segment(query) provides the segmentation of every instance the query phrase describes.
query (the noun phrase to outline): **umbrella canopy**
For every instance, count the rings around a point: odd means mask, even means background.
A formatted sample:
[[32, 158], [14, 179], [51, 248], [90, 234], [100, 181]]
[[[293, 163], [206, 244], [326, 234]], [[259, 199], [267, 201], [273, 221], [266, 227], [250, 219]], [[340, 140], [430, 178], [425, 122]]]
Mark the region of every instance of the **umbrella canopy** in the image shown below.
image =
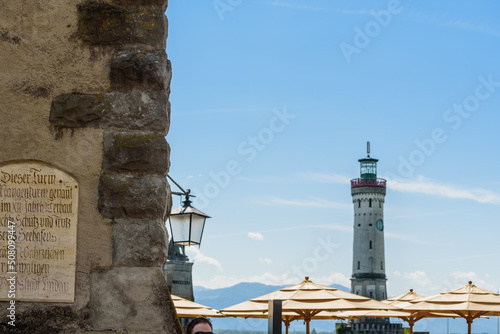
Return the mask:
[[389, 317], [400, 318], [410, 316], [411, 312], [398, 311], [392, 310], [365, 310], [361, 311], [354, 311], [338, 312], [333, 315], [346, 318], [353, 318], [372, 317], [376, 317], [391, 318]]
[[[402, 319], [408, 322], [410, 326], [410, 333], [413, 333], [413, 328], [414, 322], [420, 319], [415, 320], [414, 316], [417, 312], [400, 311], [390, 310], [370, 310], [366, 311], [356, 311], [338, 312], [347, 317], [353, 318], [372, 317], [381, 317], [388, 318], [393, 317]], [[394, 306], [400, 309], [411, 304], [411, 301], [425, 297], [414, 293], [412, 288], [409, 292], [399, 296], [382, 301], [383, 303]]]
[[411, 288], [408, 293], [382, 301], [382, 302], [401, 308], [411, 305], [412, 302], [419, 299], [425, 298], [425, 297], [414, 292]]
[[[227, 316], [249, 318], [268, 318], [268, 304], [261, 302], [255, 302], [251, 300], [220, 310], [220, 312]], [[304, 315], [291, 311], [282, 311], [282, 320], [285, 325], [286, 330], [286, 334], [288, 334], [288, 331], [290, 323], [295, 320], [305, 320]], [[321, 311], [312, 316], [311, 320], [317, 320], [321, 319], [325, 320], [342, 319], [346, 319], [342, 315], [338, 315], [328, 311]]]
[[[402, 309], [408, 306], [412, 305], [412, 303], [419, 299], [425, 298], [425, 297], [414, 292], [412, 288], [408, 293], [392, 298], [390, 298], [384, 301], [383, 302]], [[415, 322], [427, 316], [429, 317], [433, 316], [429, 312], [417, 311], [411, 311], [407, 315], [395, 316], [402, 319], [408, 323], [410, 328], [410, 334], [413, 334], [413, 329]]]
[[[219, 310], [223, 314], [235, 317], [254, 318], [268, 318], [268, 304], [263, 302], [257, 302], [250, 300]], [[325, 311], [319, 311], [314, 317], [314, 319], [324, 319], [345, 318], [333, 312]], [[287, 317], [294, 317], [297, 319], [301, 319], [301, 317], [298, 313], [291, 311], [282, 311], [283, 318]]]
[[468, 285], [463, 287], [425, 298], [417, 300], [412, 304], [402, 309], [405, 311], [421, 311], [445, 313], [450, 313], [455, 314], [466, 319], [468, 326], [468, 333], [471, 334], [471, 326], [474, 319], [483, 316], [500, 316], [500, 295], [496, 293], [476, 287], [470, 280]]
[[[317, 316], [321, 317], [320, 312], [324, 311], [331, 312], [346, 310], [373, 310], [378, 309], [393, 310], [397, 310], [396, 307], [376, 301], [372, 299], [343, 291], [327, 286], [321, 285], [313, 282], [307, 277], [301, 283], [288, 287], [279, 290], [250, 300], [248, 304], [243, 303], [220, 310], [227, 315], [227, 312], [235, 313], [252, 312], [259, 311], [266, 312], [269, 300], [282, 300], [282, 311], [286, 315], [289, 311], [296, 314], [306, 322], [306, 334], [309, 334], [309, 322]], [[335, 315], [333, 314], [328, 318], [333, 319]]]
[[[340, 312], [340, 314], [350, 318], [370, 317], [399, 318], [409, 323], [410, 334], [413, 334], [413, 327], [415, 322], [425, 317], [453, 317], [457, 315], [453, 314], [439, 313], [424, 311], [405, 311], [383, 310], [374, 310], [370, 311], [354, 311]], [[412, 304], [414, 302], [425, 297], [414, 292], [411, 288], [409, 292], [399, 296], [382, 301], [382, 302], [396, 307], [401, 309]]]
[[[249, 300], [245, 302], [220, 310], [220, 312], [227, 316], [249, 318], [268, 318], [268, 305], [264, 303], [253, 302]], [[291, 322], [297, 320], [305, 320], [304, 316], [295, 312], [289, 311], [282, 311], [282, 320], [285, 325], [286, 332], [284, 333], [288, 334], [289, 328]], [[312, 316], [312, 320], [327, 319], [333, 320], [334, 319], [345, 319], [340, 315], [336, 315], [332, 312], [322, 311]]]
[[213, 308], [196, 303], [180, 297], [175, 295], [170, 295], [175, 307], [178, 317], [194, 317], [198, 316], [207, 317], [223, 317], [225, 316]]

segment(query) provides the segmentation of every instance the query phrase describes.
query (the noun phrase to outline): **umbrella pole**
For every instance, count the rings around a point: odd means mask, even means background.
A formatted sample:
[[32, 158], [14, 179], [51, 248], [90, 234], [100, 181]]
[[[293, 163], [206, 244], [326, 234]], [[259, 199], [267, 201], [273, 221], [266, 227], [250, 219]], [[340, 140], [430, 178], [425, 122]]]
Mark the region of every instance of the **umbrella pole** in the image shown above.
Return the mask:
[[308, 325], [310, 325], [309, 321], [310, 323], [310, 320], [305, 320], [306, 324], [306, 334], [310, 334], [310, 326]]
[[285, 325], [285, 333], [288, 334], [289, 332], [289, 326], [294, 319], [292, 317], [291, 319], [287, 316], [284, 317], [286, 318], [282, 320]]
[[471, 326], [473, 321], [473, 317], [469, 314], [467, 314], [466, 319], [468, 326], [468, 334], [471, 334]]

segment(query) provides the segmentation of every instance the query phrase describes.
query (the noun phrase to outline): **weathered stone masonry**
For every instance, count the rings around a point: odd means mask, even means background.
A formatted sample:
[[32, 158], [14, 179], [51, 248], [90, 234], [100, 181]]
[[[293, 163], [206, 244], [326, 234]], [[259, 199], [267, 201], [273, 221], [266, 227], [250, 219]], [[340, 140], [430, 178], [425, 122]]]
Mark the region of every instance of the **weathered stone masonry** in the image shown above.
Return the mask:
[[[81, 222], [83, 227], [78, 232], [78, 252], [85, 247], [92, 247], [92, 240], [81, 234], [93, 229], [92, 224], [111, 224], [110, 264], [103, 260], [77, 261], [77, 289], [86, 290], [76, 293], [75, 304], [39, 303], [24, 306], [19, 310], [16, 330], [7, 326], [3, 318], [0, 322], [0, 333], [181, 333], [161, 268], [167, 256], [168, 236], [164, 223], [171, 208], [171, 194], [166, 178], [169, 166], [169, 146], [165, 138], [169, 125], [170, 106], [169, 102], [171, 67], [165, 51], [168, 24], [165, 14], [167, 0], [112, 0], [105, 2], [83, 2], [76, 4], [76, 20], [72, 37], [92, 59], [107, 59], [108, 84], [81, 85], [82, 89], [72, 88], [66, 91], [48, 86], [24, 86], [51, 102], [46, 114], [54, 142], [71, 142], [72, 136], [80, 136], [84, 133], [102, 134], [102, 165], [96, 185], [97, 203], [82, 203], [80, 211], [95, 204], [103, 221]], [[12, 44], [22, 44], [24, 40], [13, 32], [0, 29], [0, 40]], [[28, 149], [20, 159], [32, 158]], [[71, 159], [66, 159], [68, 165], [61, 164], [67, 169], [71, 169]], [[44, 156], [34, 156], [42, 161]]]

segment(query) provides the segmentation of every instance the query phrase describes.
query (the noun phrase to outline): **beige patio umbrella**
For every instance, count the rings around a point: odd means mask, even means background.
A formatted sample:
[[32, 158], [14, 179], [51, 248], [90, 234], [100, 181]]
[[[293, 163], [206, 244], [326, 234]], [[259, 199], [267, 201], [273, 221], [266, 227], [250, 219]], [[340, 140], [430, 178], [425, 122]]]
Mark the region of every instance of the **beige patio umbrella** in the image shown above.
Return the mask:
[[194, 317], [198, 316], [207, 317], [224, 317], [224, 315], [219, 312], [211, 307], [205, 306], [171, 294], [171, 298], [175, 306], [178, 317]]
[[468, 333], [471, 334], [471, 326], [474, 319], [484, 316], [500, 316], [500, 295], [496, 293], [476, 287], [470, 280], [468, 285], [463, 287], [445, 292], [425, 298], [417, 300], [413, 303], [403, 308], [404, 311], [420, 311], [446, 313], [455, 314], [466, 319], [468, 326]]
[[[253, 307], [267, 308], [268, 300], [282, 300], [282, 312], [293, 312], [299, 315], [306, 322], [306, 334], [309, 334], [309, 322], [322, 311], [334, 312], [344, 310], [365, 310], [384, 309], [397, 310], [396, 307], [376, 301], [372, 299], [343, 291], [327, 286], [314, 283], [307, 276], [302, 283], [281, 289], [275, 292], [251, 299]], [[241, 313], [245, 311], [240, 304], [220, 310], [223, 313], [236, 311]], [[256, 308], [245, 310], [247, 311], [254, 312]], [[256, 306], [254, 303], [261, 304]]]
[[[239, 304], [234, 305], [224, 309], [221, 309], [220, 312], [227, 316], [249, 318], [268, 318], [268, 304], [260, 302], [255, 302], [250, 300]], [[304, 320], [303, 316], [295, 312], [291, 311], [282, 311], [282, 320], [285, 325], [285, 333], [288, 334], [289, 328], [291, 322], [297, 320]], [[335, 319], [346, 319], [341, 315], [337, 315], [332, 312], [325, 311], [321, 311], [313, 316], [311, 320], [328, 319], [332, 320]]]
[[[415, 322], [425, 317], [450, 317], [450, 314], [433, 313], [425, 311], [405, 311], [383, 310], [373, 310], [371, 311], [352, 311], [342, 312], [340, 313], [347, 317], [368, 317], [399, 318], [405, 321], [409, 324], [411, 334], [413, 334], [413, 329]], [[401, 309], [412, 304], [414, 301], [425, 297], [414, 292], [411, 288], [409, 292], [399, 296], [382, 301], [382, 302], [396, 307]]]
[[[412, 288], [408, 293], [392, 298], [390, 298], [384, 301], [383, 302], [397, 307], [401, 309], [410, 305], [416, 300], [421, 299], [425, 297], [414, 292]], [[427, 316], [431, 316], [430, 312], [414, 311], [405, 316], [398, 316], [398, 318], [402, 319], [408, 323], [410, 328], [410, 334], [413, 334], [413, 329], [415, 322]]]

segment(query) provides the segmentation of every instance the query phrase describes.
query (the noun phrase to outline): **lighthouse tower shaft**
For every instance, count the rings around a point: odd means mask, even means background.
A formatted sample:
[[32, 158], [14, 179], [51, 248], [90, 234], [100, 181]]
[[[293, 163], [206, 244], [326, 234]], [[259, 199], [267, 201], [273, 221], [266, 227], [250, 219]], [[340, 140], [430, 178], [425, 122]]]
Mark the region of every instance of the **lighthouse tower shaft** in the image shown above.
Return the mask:
[[376, 164], [378, 160], [370, 158], [369, 153], [367, 157], [359, 160], [361, 167], [361, 174], [360, 178], [351, 180], [351, 192], [354, 209], [353, 267], [351, 281], [351, 292], [360, 295], [378, 300], [383, 300], [387, 298], [386, 278], [385, 269], [384, 234], [384, 204], [386, 192], [386, 180], [377, 178], [376, 173]]

